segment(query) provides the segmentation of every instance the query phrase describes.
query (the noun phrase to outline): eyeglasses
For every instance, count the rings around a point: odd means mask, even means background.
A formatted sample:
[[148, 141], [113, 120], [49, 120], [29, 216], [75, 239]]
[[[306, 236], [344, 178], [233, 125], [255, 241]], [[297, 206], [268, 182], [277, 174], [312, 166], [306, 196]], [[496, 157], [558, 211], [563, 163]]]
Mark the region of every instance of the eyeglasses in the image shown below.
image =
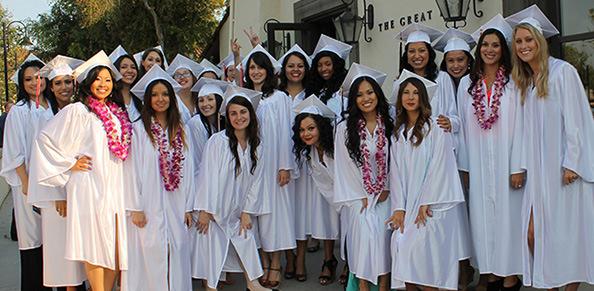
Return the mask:
[[173, 77], [175, 78], [173, 79], [177, 79], [188, 78], [192, 77], [192, 75], [189, 71], [188, 73], [182, 73], [184, 74], [176, 73], [175, 73]]

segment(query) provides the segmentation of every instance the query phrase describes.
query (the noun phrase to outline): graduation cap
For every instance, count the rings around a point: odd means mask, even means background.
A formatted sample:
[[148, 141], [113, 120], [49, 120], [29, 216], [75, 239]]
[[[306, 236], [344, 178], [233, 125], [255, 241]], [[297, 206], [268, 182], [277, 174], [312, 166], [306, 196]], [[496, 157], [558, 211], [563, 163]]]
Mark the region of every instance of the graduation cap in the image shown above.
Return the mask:
[[302, 55], [305, 59], [309, 66], [311, 67], [312, 60], [298, 44], [296, 44], [284, 54], [278, 61], [281, 65], [284, 63], [285, 58], [287, 58], [290, 54], [294, 53], [298, 53]]
[[247, 63], [250, 58], [253, 54], [257, 52], [261, 52], [265, 54], [270, 60], [272, 64], [274, 69], [274, 73], [276, 73], [280, 72], [281, 66], [281, 65], [275, 58], [259, 44], [251, 50], [244, 58], [242, 61], [242, 67], [247, 70], [249, 64]]
[[206, 78], [200, 78], [196, 84], [192, 87], [191, 92], [198, 92], [198, 97], [206, 96], [212, 94], [223, 96], [225, 91], [229, 85], [232, 85], [228, 82], [222, 81], [222, 80]]
[[11, 79], [15, 84], [19, 85], [18, 76], [18, 75], [20, 71], [20, 67], [25, 63], [31, 61], [39, 61], [45, 65], [45, 63], [43, 63], [43, 61], [33, 54], [31, 54], [33, 53], [29, 54], [25, 60], [24, 60], [16, 71], [11, 78]]
[[346, 60], [352, 48], [352, 46], [322, 34], [317, 44], [313, 53], [312, 58], [316, 56], [319, 52], [326, 51], [332, 52], [338, 55], [342, 59]]
[[531, 25], [543, 34], [545, 38], [549, 38], [560, 33], [557, 29], [544, 14], [538, 7], [536, 4], [533, 5], [518, 12], [510, 16], [505, 19], [510, 25], [514, 27], [522, 23], [526, 23]]
[[444, 33], [440, 31], [435, 29], [419, 23], [412, 23], [406, 27], [401, 30], [397, 35], [400, 40], [405, 42], [405, 45], [409, 43], [416, 42], [424, 42], [430, 44]]
[[120, 45], [117, 46], [109, 55], [109, 60], [110, 58], [111, 62], [115, 64], [115, 63], [120, 57], [125, 55], [129, 55], [127, 51]]
[[477, 43], [481, 35], [485, 30], [490, 29], [495, 29], [501, 32], [508, 43], [511, 41], [512, 35], [512, 28], [505, 20], [501, 14], [497, 14], [491, 19], [486, 23], [480, 26], [481, 27], [471, 34], [471, 35]]
[[173, 61], [167, 68], [166, 72], [172, 77], [178, 69], [186, 69], [192, 72], [193, 75], [197, 78], [204, 68], [198, 63], [187, 57], [180, 54], [177, 54]]
[[225, 70], [225, 68], [232, 66], [236, 63], [233, 62], [235, 62], [233, 53], [231, 53], [221, 61], [218, 65], [219, 68], [223, 70]]
[[332, 119], [336, 118], [336, 114], [326, 105], [314, 94], [312, 94], [297, 105], [294, 110], [297, 114], [306, 113], [317, 115], [319, 115], [323, 117]]
[[350, 88], [356, 79], [365, 76], [369, 77], [374, 79], [381, 87], [387, 76], [385, 73], [357, 63], [353, 63], [350, 68], [341, 86], [341, 90], [344, 96], [349, 93]]
[[468, 52], [474, 47], [476, 43], [470, 34], [457, 29], [449, 28], [439, 39], [434, 45], [435, 49], [444, 53], [451, 51], [461, 50]]
[[[179, 92], [181, 90], [181, 86], [165, 71], [159, 66], [152, 66], [149, 70], [134, 86], [130, 91], [135, 95], [142, 100], [143, 99], [148, 86], [155, 80], [163, 80], [169, 83], [172, 87], [175, 93]], [[172, 98], [176, 96], [170, 96]]]
[[254, 111], [256, 110], [260, 101], [262, 95], [260, 92], [245, 88], [240, 87], [233, 85], [229, 85], [224, 93], [224, 106], [221, 106], [220, 111], [220, 115], [225, 115], [227, 105], [228, 105], [229, 101], [235, 97], [242, 97], [248, 100], [252, 104]]
[[425, 86], [429, 99], [430, 100], [432, 99], [437, 90], [437, 84], [427, 79], [405, 69], [404, 69], [397, 80], [393, 84], [393, 88], [389, 103], [395, 104], [397, 100], [397, 96], [400, 86], [400, 84], [410, 78], [415, 78], [423, 82]]
[[117, 82], [119, 80], [123, 77], [115, 67], [106, 54], [102, 49], [96, 54], [92, 57], [79, 66], [74, 70], [73, 74], [76, 79], [77, 83], [82, 83], [87, 76], [90, 71], [94, 68], [100, 66], [105, 66], [109, 68], [115, 76]]
[[[143, 51], [137, 53], [133, 55], [133, 56], [135, 60], [138, 65], [141, 65], [142, 61], [142, 57], [144, 53], [147, 50], [143, 50]], [[163, 50], [161, 46], [160, 45], [152, 48], [159, 50], [161, 53], [163, 57], [163, 61], [162, 59], [165, 68], [168, 68], [168, 63]]]
[[222, 78], [223, 74], [223, 71], [218, 67], [208, 60], [207, 59], [203, 59], [200, 63], [200, 64], [203, 68], [203, 70], [199, 73], [197, 77], [207, 72], [211, 72], [215, 74], [219, 79]]
[[40, 77], [49, 78], [47, 79], [52, 80], [58, 76], [69, 76], [73, 74], [75, 68], [79, 66], [84, 63], [84, 61], [66, 56], [58, 55], [44, 66], [38, 73]]

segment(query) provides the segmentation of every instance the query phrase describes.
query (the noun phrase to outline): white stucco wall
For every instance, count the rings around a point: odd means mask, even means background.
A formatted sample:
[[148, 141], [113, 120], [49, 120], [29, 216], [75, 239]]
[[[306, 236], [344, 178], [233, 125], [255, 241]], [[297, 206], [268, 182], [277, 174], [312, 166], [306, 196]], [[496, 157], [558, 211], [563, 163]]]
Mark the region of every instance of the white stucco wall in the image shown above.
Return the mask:
[[[392, 81], [396, 78], [399, 64], [399, 49], [400, 43], [396, 38], [396, 34], [411, 21], [418, 21], [442, 31], [446, 29], [435, 0], [368, 0], [367, 4], [374, 4], [374, 28], [368, 31], [368, 35], [372, 38], [372, 42], [365, 42], [362, 31], [359, 43], [359, 57], [360, 63], [375, 68], [388, 74], [387, 80], [383, 87], [386, 95], [390, 94], [392, 87]], [[238, 38], [243, 54], [251, 48], [249, 41], [243, 32], [244, 28], [252, 27], [262, 40], [266, 40], [266, 34], [264, 30], [264, 24], [269, 18], [274, 18], [282, 22], [295, 22], [293, 13], [294, 5], [298, 0], [233, 0], [235, 18], [233, 12], [221, 30], [221, 57], [225, 57], [229, 52], [229, 43], [231, 38], [233, 18], [234, 18], [234, 35]], [[479, 19], [473, 13], [471, 3], [467, 18], [467, 25], [461, 29], [470, 33], [476, 30], [482, 24], [498, 13], [502, 12], [503, 7], [502, 0], [488, 0], [481, 2], [477, 1], [477, 10], [481, 10], [485, 14]], [[363, 0], [357, 0], [359, 15], [363, 17]], [[438, 66], [442, 56], [438, 52]]]

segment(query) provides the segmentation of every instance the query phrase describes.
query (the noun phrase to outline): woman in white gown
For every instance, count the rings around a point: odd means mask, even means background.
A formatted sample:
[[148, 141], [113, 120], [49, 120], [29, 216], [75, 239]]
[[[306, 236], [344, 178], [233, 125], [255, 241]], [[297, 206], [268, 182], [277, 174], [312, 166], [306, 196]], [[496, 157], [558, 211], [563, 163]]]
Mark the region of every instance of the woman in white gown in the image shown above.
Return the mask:
[[124, 274], [122, 282], [124, 290], [168, 290], [191, 291], [190, 232], [194, 199], [194, 185], [192, 149], [177, 106], [176, 91], [180, 89], [180, 85], [158, 66], [153, 66], [138, 82], [131, 91], [145, 102], [140, 120], [134, 123], [134, 131], [129, 168], [132, 174], [126, 195], [128, 195], [126, 209], [130, 217], [127, 224], [128, 230], [128, 270]]
[[[334, 141], [333, 124], [336, 117], [333, 111], [313, 94], [295, 107], [294, 111], [297, 115], [293, 127], [293, 150], [302, 172], [307, 171], [307, 176], [311, 181], [311, 189], [307, 199], [307, 213], [303, 213], [309, 222], [312, 237], [324, 241], [324, 259], [322, 267], [322, 272], [319, 277], [320, 284], [324, 286], [333, 282], [336, 276], [336, 267], [338, 262], [334, 254], [334, 243], [339, 237], [339, 218], [337, 210], [333, 205], [332, 189], [333, 185], [333, 166], [326, 163], [333, 163]], [[305, 251], [306, 242], [303, 240], [301, 253]]]
[[[66, 291], [86, 290], [83, 283], [86, 279], [84, 265], [77, 261], [70, 261], [65, 259], [66, 227], [67, 206], [65, 189], [61, 187], [45, 187], [34, 181], [38, 180], [37, 170], [40, 156], [38, 151], [33, 151], [31, 157], [31, 167], [29, 188], [30, 192], [26, 200], [41, 209], [43, 248], [43, 284], [47, 287], [60, 287]], [[83, 61], [58, 55], [38, 72], [43, 77], [49, 79], [48, 101], [50, 101], [50, 106], [39, 119], [39, 128], [43, 128], [59, 111], [72, 102], [72, 98], [74, 94], [74, 80], [71, 76], [74, 68], [83, 63]]]
[[393, 121], [389, 114], [389, 106], [380, 86], [385, 78], [385, 74], [353, 63], [342, 87], [350, 87], [346, 119], [337, 125], [335, 139], [334, 203], [341, 205], [341, 233], [343, 250], [346, 244], [346, 257], [351, 271], [359, 280], [359, 289], [366, 291], [370, 288], [369, 284], [379, 285], [381, 291], [389, 290], [390, 256], [390, 232], [383, 223], [390, 217], [388, 174], [388, 160], [390, 140], [393, 130]]
[[511, 35], [511, 27], [498, 15], [475, 33], [478, 45], [475, 53], [476, 61], [471, 73], [460, 81], [458, 92], [459, 115], [461, 120], [464, 139], [459, 148], [459, 170], [469, 173], [469, 209], [471, 230], [474, 253], [473, 264], [479, 271], [481, 276], [479, 285], [492, 289], [516, 290], [522, 287], [517, 275], [521, 274], [521, 247], [519, 243], [521, 236], [521, 210], [523, 191], [520, 182], [524, 174], [520, 167], [521, 139], [521, 109], [515, 84], [511, 78], [511, 59], [507, 43]]
[[280, 284], [281, 276], [281, 251], [288, 250], [296, 248], [295, 229], [294, 184], [290, 181], [298, 177], [294, 156], [291, 151], [292, 147], [291, 132], [291, 112], [292, 106], [291, 99], [283, 92], [276, 89], [276, 79], [275, 75], [280, 69], [280, 64], [266, 51], [259, 44], [242, 60], [242, 66], [246, 68], [245, 87], [262, 93], [262, 100], [256, 112], [258, 117], [262, 142], [262, 152], [261, 160], [263, 168], [263, 175], [262, 192], [266, 195], [264, 199], [270, 200], [272, 208], [270, 213], [258, 217], [258, 228], [262, 249], [266, 253], [262, 257], [265, 274], [261, 282], [271, 288], [275, 288]]
[[138, 68], [133, 57], [126, 52], [122, 46], [118, 46], [109, 56], [114, 65], [119, 71], [123, 78], [117, 82], [118, 86], [118, 98], [121, 98], [126, 106], [129, 117], [129, 119], [133, 122], [137, 121], [140, 117], [140, 113], [142, 110], [142, 100], [132, 94], [130, 90], [139, 78]]
[[[396, 107], [397, 116], [395, 126], [397, 131], [392, 140], [390, 167], [390, 188], [392, 216], [389, 220], [393, 229], [391, 249], [392, 257], [392, 288], [417, 289], [437, 291], [439, 289], [458, 290], [458, 279], [459, 261], [468, 258], [467, 231], [463, 229], [467, 224], [460, 212], [465, 212], [464, 197], [458, 174], [452, 139], [452, 135], [440, 129], [437, 123], [431, 116], [431, 107], [426, 87], [437, 87], [435, 83], [415, 77], [405, 77], [399, 83]], [[461, 249], [460, 245], [466, 245], [466, 249]]]
[[130, 180], [129, 171], [124, 171], [124, 162], [127, 157], [131, 141], [132, 129], [124, 104], [117, 104], [110, 100], [114, 82], [121, 77], [105, 53], [101, 51], [76, 69], [74, 74], [80, 83], [78, 97], [80, 101], [65, 107], [40, 131], [36, 148], [41, 156], [38, 168], [38, 183], [44, 186], [55, 187], [65, 187], [67, 199], [67, 216], [66, 259], [84, 262], [87, 276], [94, 291], [106, 291], [112, 289], [118, 270], [127, 270], [126, 218], [124, 204], [125, 193], [124, 182]]
[[202, 166], [205, 170], [200, 172], [195, 210], [199, 211], [196, 255], [202, 259], [201, 268], [194, 270], [194, 277], [207, 280], [207, 290], [216, 290], [218, 281], [223, 272], [240, 272], [245, 274], [248, 289], [252, 291], [270, 290], [260, 285], [257, 279], [264, 274], [260, 263], [257, 244], [257, 230], [254, 223], [257, 216], [270, 213], [270, 201], [265, 199], [260, 187], [263, 180], [263, 165], [261, 161], [262, 147], [259, 135], [258, 120], [255, 113], [261, 94], [255, 91], [232, 86], [226, 90], [224, 105], [221, 109], [226, 117], [226, 129], [213, 135], [208, 141], [204, 150]]
[[523, 196], [522, 217], [522, 236], [519, 244], [522, 249], [522, 272], [525, 285], [545, 289], [556, 289], [565, 286], [565, 290], [576, 291], [582, 281], [594, 285], [594, 228], [591, 224], [594, 220], [594, 154], [594, 123], [590, 106], [577, 70], [569, 63], [549, 56], [546, 38], [560, 33], [535, 5], [507, 18], [510, 24], [515, 25], [512, 46], [513, 78], [520, 91], [524, 118], [522, 166], [527, 172], [525, 192]]
[[[12, 79], [18, 84], [17, 101], [8, 114], [6, 120], [4, 134], [4, 144], [2, 150], [2, 168], [0, 173], [11, 188], [20, 257], [21, 275], [21, 289], [26, 290], [43, 290], [41, 217], [27, 201], [31, 155], [33, 143], [38, 131], [39, 120], [48, 107], [48, 103], [45, 97], [46, 85], [46, 78], [37, 79], [37, 72], [45, 65], [36, 57], [31, 54], [20, 67], [16, 74], [16, 79]], [[39, 94], [35, 91], [39, 89]]]

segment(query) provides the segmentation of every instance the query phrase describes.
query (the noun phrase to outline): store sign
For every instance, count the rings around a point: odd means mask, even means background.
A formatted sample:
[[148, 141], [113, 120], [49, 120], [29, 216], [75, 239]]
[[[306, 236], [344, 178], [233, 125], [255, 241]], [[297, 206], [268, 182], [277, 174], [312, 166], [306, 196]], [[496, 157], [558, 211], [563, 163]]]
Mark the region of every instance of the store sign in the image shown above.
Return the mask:
[[399, 29], [410, 24], [415, 23], [428, 21], [432, 19], [433, 10], [428, 10], [401, 17], [397, 19], [392, 19], [381, 22], [378, 23], [378, 28], [380, 32], [385, 31], [392, 30], [396, 28], [397, 23], [401, 26], [397, 29]]

